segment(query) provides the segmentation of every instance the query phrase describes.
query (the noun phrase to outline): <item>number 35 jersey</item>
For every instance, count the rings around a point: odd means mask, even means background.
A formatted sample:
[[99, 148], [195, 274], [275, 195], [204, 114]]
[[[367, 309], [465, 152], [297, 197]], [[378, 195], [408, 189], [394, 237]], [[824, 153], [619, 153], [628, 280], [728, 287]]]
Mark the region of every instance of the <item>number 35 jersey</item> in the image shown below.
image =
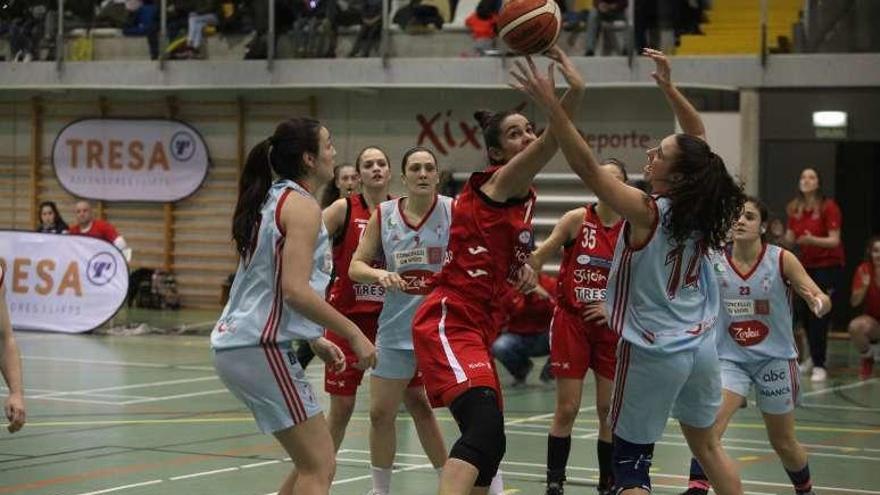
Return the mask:
[[747, 273], [741, 273], [733, 264], [729, 249], [712, 257], [721, 296], [721, 307], [718, 330], [716, 335], [719, 358], [740, 363], [762, 361], [772, 358], [779, 359], [794, 359], [797, 355], [793, 337], [792, 323], [791, 290], [783, 275], [783, 249], [777, 246], [764, 244], [755, 266]]
[[715, 324], [719, 309], [719, 292], [707, 251], [702, 240], [693, 236], [680, 243], [674, 241], [669, 230], [664, 225], [664, 219], [670, 210], [671, 202], [667, 197], [651, 196], [651, 204], [657, 213], [651, 233], [643, 245], [633, 245], [626, 240], [631, 225], [625, 221], [616, 249], [608, 283], [606, 309], [610, 317], [609, 326], [624, 339], [634, 345], [654, 352], [671, 353], [697, 348]]

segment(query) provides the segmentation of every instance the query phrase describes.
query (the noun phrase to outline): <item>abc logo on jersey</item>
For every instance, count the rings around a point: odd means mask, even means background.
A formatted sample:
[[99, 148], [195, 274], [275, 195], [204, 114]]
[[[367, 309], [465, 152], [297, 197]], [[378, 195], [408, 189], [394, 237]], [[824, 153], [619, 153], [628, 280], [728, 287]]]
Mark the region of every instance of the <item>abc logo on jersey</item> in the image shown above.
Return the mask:
[[729, 327], [728, 331], [733, 340], [743, 347], [747, 347], [756, 345], [765, 340], [769, 332], [769, 328], [762, 322], [755, 320], [750, 320], [746, 321], [732, 323]]
[[787, 376], [786, 370], [776, 370], [772, 369], [762, 374], [762, 380], [765, 382], [773, 382], [781, 380], [785, 380]]

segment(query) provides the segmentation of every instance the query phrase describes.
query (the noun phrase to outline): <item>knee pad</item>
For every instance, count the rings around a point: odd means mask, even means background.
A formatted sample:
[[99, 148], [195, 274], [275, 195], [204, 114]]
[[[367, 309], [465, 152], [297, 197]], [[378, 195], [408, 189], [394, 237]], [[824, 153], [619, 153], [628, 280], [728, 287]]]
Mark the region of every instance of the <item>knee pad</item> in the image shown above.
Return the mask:
[[505, 452], [506, 446], [503, 415], [499, 409], [495, 391], [486, 387], [478, 387], [467, 391], [454, 400], [450, 408], [462, 434], [450, 451], [450, 457], [462, 460], [478, 468], [478, 476], [474, 486], [483, 487], [489, 486], [496, 473]]
[[654, 444], [637, 444], [628, 442], [614, 434], [613, 441], [613, 470], [615, 482], [615, 489], [619, 490], [631, 488], [640, 488], [651, 492], [651, 487], [649, 471], [652, 463]]

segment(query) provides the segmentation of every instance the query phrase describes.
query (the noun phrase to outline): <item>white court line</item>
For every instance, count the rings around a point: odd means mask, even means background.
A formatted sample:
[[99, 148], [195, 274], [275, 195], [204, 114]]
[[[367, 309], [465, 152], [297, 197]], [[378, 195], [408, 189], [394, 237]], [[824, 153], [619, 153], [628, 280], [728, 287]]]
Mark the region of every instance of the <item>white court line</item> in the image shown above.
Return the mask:
[[[505, 422], [505, 426], [509, 426], [536, 421], [552, 418], [556, 412], [551, 412], [549, 413], [542, 414], [511, 420]], [[587, 411], [594, 410], [596, 406], [589, 406], [578, 409], [578, 413]]]
[[193, 478], [226, 472], [235, 471], [239, 470], [239, 467], [229, 467], [215, 470], [207, 471], [200, 472], [177, 476], [169, 478], [169, 481], [174, 481]]
[[209, 395], [228, 392], [228, 389], [225, 388], [221, 389], [214, 389], [205, 391], [190, 393], [159, 397], [141, 398], [141, 399], [125, 401], [118, 404], [122, 405], [128, 405], [145, 403], [150, 402], [162, 401], [182, 398]]
[[115, 402], [98, 400], [70, 398], [54, 397], [33, 396], [31, 397], [26, 397], [27, 400], [40, 400], [57, 401], [64, 402], [83, 403], [87, 404], [110, 405], [116, 406], [120, 405], [120, 402]]
[[54, 397], [62, 395], [82, 395], [91, 393], [118, 390], [124, 390], [140, 388], [144, 388], [167, 385], [186, 383], [191, 383], [210, 380], [219, 380], [218, 376], [206, 376], [196, 378], [161, 381], [130, 385], [107, 387], [94, 389], [80, 390], [33, 396], [29, 398], [41, 398]]
[[272, 461], [267, 461], [249, 464], [238, 466], [242, 469], [246, 469], [268, 465], [277, 464], [282, 462], [279, 460], [270, 460]]
[[[830, 405], [811, 403], [801, 403], [799, 406], [805, 409], [821, 409], [838, 410], [874, 413], [880, 412], [880, 408], [853, 406]], [[750, 402], [750, 405], [755, 405]]]
[[802, 394], [802, 397], [811, 397], [825, 394], [837, 391], [861, 387], [868, 384], [872, 384], [877, 382], [879, 378], [872, 378], [867, 380], [854, 382], [849, 383], [832, 387], [826, 389], [816, 390]]
[[158, 484], [164, 481], [160, 479], [125, 485], [110, 488], [96, 491], [88, 492], [81, 493], [76, 495], [98, 495], [106, 493], [110, 493], [116, 491], [143, 486]]
[[129, 367], [176, 369], [192, 371], [214, 371], [214, 366], [185, 365], [163, 364], [148, 362], [118, 361], [67, 358], [49, 356], [22, 356], [22, 360], [38, 360], [103, 365]]
[[[404, 472], [430, 468], [433, 469], [432, 463], [419, 464], [394, 463], [400, 467], [392, 469], [392, 473], [400, 473]], [[332, 486], [340, 485], [372, 478], [372, 474], [369, 474], [360, 476], [332, 481]], [[341, 461], [363, 463], [369, 464], [372, 461], [368, 460], [337, 458], [337, 461]], [[270, 494], [266, 495], [276, 495], [277, 491]]]

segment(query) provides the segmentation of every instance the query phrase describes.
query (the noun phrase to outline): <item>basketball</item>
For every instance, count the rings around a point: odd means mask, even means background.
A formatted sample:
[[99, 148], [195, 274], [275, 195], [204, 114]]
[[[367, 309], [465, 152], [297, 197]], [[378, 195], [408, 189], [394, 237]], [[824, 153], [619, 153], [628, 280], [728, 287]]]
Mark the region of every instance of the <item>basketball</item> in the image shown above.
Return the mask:
[[552, 47], [559, 35], [561, 24], [560, 10], [554, 0], [511, 0], [503, 5], [500, 11], [497, 24], [499, 31], [499, 36], [512, 51], [522, 54], [534, 54], [541, 53]]

